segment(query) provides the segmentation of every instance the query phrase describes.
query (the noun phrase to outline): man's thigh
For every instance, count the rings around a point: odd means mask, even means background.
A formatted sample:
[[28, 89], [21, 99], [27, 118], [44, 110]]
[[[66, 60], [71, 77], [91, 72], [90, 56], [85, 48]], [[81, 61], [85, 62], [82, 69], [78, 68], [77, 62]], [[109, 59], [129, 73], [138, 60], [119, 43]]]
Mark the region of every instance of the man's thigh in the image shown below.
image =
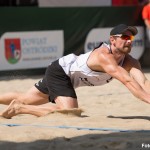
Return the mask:
[[25, 104], [30, 105], [39, 105], [44, 104], [49, 102], [49, 97], [48, 95], [41, 92], [34, 86], [25, 93], [20, 95], [21, 96], [17, 99], [20, 101]]

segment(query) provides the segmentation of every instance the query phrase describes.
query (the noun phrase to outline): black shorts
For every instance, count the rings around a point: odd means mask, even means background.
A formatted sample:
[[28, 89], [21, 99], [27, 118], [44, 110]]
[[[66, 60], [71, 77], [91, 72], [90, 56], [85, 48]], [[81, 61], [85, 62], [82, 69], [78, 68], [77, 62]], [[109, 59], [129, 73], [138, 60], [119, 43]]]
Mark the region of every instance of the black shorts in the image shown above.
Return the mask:
[[55, 102], [55, 98], [57, 98], [57, 96], [64, 96], [68, 97], [77, 98], [75, 91], [72, 84], [69, 76], [67, 75], [66, 74], [63, 69], [59, 64], [58, 60], [56, 61], [54, 61], [51, 65], [50, 64], [46, 70], [44, 78], [37, 83], [35, 85], [36, 88], [43, 93], [49, 95], [49, 101], [51, 102]]

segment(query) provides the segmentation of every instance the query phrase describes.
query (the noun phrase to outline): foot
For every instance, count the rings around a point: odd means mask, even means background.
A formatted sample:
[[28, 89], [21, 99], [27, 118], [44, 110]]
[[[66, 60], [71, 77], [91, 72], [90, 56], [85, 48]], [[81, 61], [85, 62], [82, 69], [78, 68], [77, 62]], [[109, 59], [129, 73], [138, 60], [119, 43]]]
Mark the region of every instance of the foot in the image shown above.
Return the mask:
[[22, 103], [15, 100], [13, 100], [6, 109], [6, 110], [3, 111], [0, 115], [5, 118], [9, 119], [14, 116], [18, 114], [19, 114], [19, 110], [22, 104]]

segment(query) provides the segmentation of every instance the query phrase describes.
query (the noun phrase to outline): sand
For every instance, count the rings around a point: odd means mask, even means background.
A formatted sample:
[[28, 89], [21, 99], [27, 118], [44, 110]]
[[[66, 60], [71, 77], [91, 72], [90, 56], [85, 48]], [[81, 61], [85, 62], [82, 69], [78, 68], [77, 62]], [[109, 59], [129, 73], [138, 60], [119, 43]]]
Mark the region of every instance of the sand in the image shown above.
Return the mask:
[[[150, 149], [150, 116], [149, 118], [150, 110], [150, 105], [143, 102], [134, 97], [118, 80], [114, 80], [108, 84], [102, 86], [96, 87], [83, 87], [76, 89], [77, 94], [80, 108], [84, 112], [78, 112], [77, 110], [73, 110], [62, 112], [55, 112], [42, 117], [37, 117], [30, 115], [24, 114], [16, 116], [11, 119], [0, 118], [0, 149], [3, 150], [133, 150]], [[42, 76], [21, 76], [16, 78], [14, 77], [0, 77], [0, 94], [10, 91], [16, 91], [25, 92], [37, 82]], [[6, 105], [0, 105], [0, 111], [6, 108]], [[150, 79], [150, 73], [146, 72], [146, 76]]]

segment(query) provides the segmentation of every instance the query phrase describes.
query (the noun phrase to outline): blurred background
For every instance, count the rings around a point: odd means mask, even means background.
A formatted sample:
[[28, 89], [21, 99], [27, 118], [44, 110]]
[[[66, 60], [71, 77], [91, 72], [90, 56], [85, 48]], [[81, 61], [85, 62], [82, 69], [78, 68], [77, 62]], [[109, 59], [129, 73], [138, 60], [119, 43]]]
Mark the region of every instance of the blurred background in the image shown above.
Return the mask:
[[150, 68], [150, 50], [144, 21], [142, 17], [142, 11], [144, 7], [148, 2], [147, 0], [68, 0], [0, 0], [0, 71], [0, 76], [3, 76], [13, 74], [18, 74], [22, 71], [23, 72], [35, 74], [43, 74], [49, 63], [61, 57], [70, 53], [74, 53], [78, 55], [92, 50], [101, 42], [109, 42], [109, 33], [113, 26], [123, 23], [129, 25], [136, 26], [139, 32], [133, 43], [133, 48], [131, 55], [139, 60], [143, 68]]

